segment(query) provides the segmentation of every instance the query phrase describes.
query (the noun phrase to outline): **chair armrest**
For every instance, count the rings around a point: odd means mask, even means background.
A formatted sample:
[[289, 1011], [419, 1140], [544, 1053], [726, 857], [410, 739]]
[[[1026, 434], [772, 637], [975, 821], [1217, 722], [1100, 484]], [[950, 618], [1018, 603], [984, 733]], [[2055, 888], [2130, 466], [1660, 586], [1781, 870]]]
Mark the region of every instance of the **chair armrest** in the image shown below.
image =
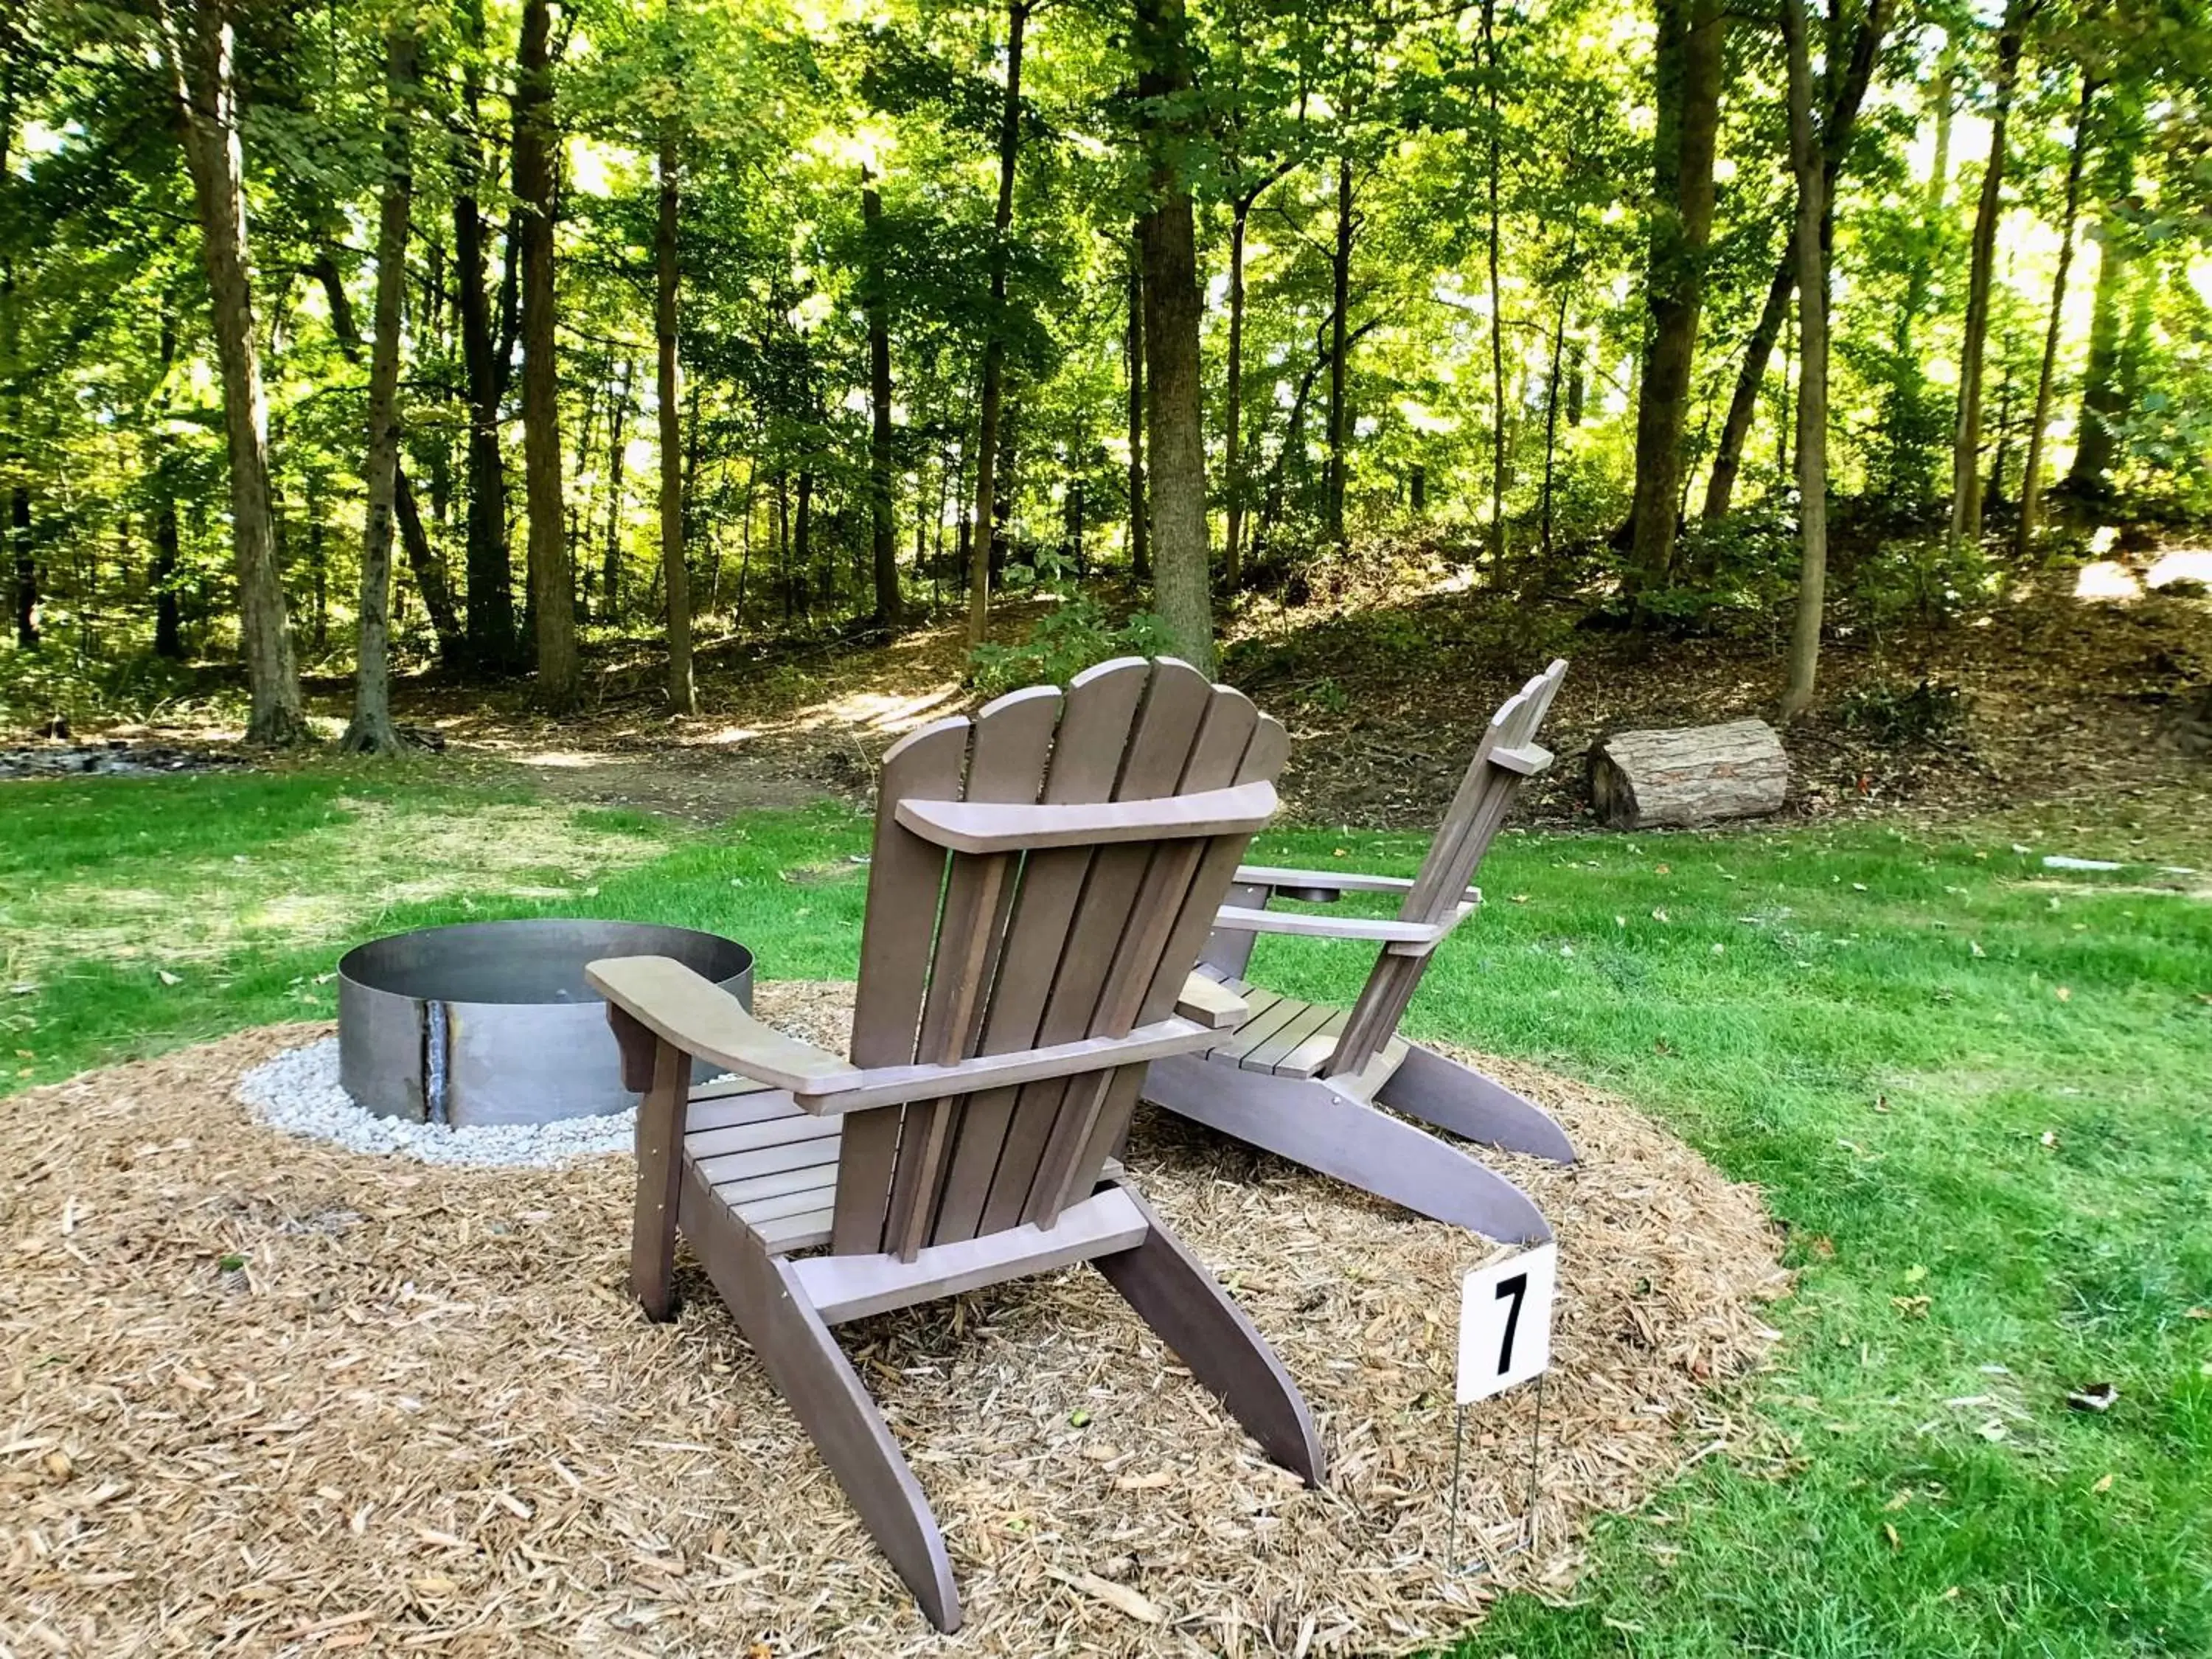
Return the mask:
[[1178, 1016], [1133, 1029], [1127, 1036], [1088, 1037], [1039, 1048], [978, 1055], [955, 1062], [872, 1067], [842, 1077], [820, 1079], [793, 1092], [797, 1104], [808, 1112], [826, 1115], [1015, 1086], [1026, 1083], [1078, 1076], [1209, 1048], [1220, 1042], [1220, 1032], [1207, 1024]]
[[1382, 943], [1393, 955], [1428, 955], [1476, 906], [1472, 902], [1462, 902], [1449, 919], [1439, 923], [1416, 923], [1385, 919], [1325, 917], [1301, 913], [1274, 912], [1233, 906], [1224, 906], [1216, 913], [1215, 927], [1233, 932], [1269, 933]]
[[776, 1031], [754, 1018], [737, 999], [682, 963], [660, 956], [598, 959], [586, 966], [586, 981], [612, 1003], [655, 1034], [686, 1053], [756, 1080], [798, 1093], [859, 1079], [861, 1073], [845, 1059]]
[[1274, 813], [1278, 800], [1272, 784], [1263, 781], [1229, 787], [1169, 797], [1073, 804], [1030, 804], [906, 798], [896, 803], [896, 816], [900, 825], [931, 842], [959, 853], [983, 854], [1255, 832], [1265, 827]]
[[[1237, 884], [1261, 886], [1297, 902], [1334, 902], [1346, 892], [1407, 893], [1413, 884], [1412, 878], [1371, 875], [1349, 872], [1311, 872], [1268, 866], [1240, 866], [1232, 879]], [[1462, 902], [1480, 902], [1480, 889], [1469, 886]]]
[[1194, 972], [1188, 976], [1176, 1000], [1176, 1014], [1212, 1030], [1234, 1030], [1249, 1014], [1249, 1004], [1218, 981]]
[[[848, 1060], [763, 1026], [730, 994], [672, 958], [642, 957], [596, 960], [586, 968], [586, 980], [615, 1006], [674, 1047], [746, 1077], [790, 1091], [802, 1109], [824, 1116], [1137, 1064], [1211, 1047], [1218, 1041], [1218, 1028], [1202, 1019], [1174, 1017], [1137, 1028], [1124, 1036], [1086, 1038], [1042, 1048], [978, 1056], [948, 1064], [854, 1067]], [[1224, 992], [1218, 1010], [1243, 1006]]]

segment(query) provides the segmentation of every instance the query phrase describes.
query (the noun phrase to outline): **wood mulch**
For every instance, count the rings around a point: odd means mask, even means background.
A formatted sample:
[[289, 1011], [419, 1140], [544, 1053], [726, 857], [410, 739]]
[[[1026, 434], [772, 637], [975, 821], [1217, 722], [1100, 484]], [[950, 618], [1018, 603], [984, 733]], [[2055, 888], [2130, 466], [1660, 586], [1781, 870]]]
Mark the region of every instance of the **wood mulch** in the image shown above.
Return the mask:
[[[694, 1267], [680, 1322], [648, 1326], [624, 1299], [628, 1164], [605, 1157], [555, 1170], [431, 1167], [287, 1139], [258, 1123], [234, 1094], [241, 1072], [326, 1027], [270, 1027], [17, 1096], [0, 1124], [0, 1652], [212, 1653], [908, 1654], [941, 1650]], [[1486, 1577], [1447, 1571], [1456, 1280], [1486, 1244], [1170, 1120], [1140, 1118], [1129, 1160], [1146, 1192], [1273, 1340], [1319, 1417], [1332, 1468], [1318, 1493], [1275, 1470], [1094, 1273], [1080, 1269], [854, 1324], [842, 1333], [944, 1522], [969, 1618], [960, 1652], [1297, 1654], [1410, 1650], [1466, 1628], [1501, 1585], [1561, 1594], [1579, 1572], [1583, 1531], [1749, 1431], [1730, 1388], [1769, 1352], [1763, 1304], [1788, 1288], [1759, 1204], [1624, 1102], [1528, 1066], [1491, 1061], [1497, 1073], [1555, 1110], [1585, 1153], [1571, 1170], [1506, 1159], [1559, 1226], [1563, 1267], [1536, 1547]], [[1533, 1394], [1525, 1389], [1469, 1412], [1467, 1513], [1500, 1540], [1521, 1510]], [[763, 985], [763, 1014], [818, 1042], [842, 1038], [849, 986]]]

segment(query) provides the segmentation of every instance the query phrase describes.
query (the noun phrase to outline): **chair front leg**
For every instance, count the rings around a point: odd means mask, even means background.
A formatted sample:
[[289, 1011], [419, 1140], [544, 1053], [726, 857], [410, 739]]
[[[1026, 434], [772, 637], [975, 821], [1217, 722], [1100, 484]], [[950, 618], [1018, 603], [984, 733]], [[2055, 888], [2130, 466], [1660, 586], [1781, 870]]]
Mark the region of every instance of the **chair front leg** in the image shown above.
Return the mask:
[[641, 1092], [635, 1136], [637, 1178], [633, 1220], [631, 1291], [649, 1318], [662, 1322], [673, 1312], [672, 1278], [682, 1164], [681, 1152], [692, 1058], [611, 1003], [608, 1017], [622, 1052], [625, 1086]]

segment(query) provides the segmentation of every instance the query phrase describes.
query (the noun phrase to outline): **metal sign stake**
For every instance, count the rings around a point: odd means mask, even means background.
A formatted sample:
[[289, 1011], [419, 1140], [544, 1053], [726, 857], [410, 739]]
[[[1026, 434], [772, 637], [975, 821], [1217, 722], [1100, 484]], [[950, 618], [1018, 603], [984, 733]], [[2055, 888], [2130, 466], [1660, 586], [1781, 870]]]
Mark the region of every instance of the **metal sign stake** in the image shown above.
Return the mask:
[[[1471, 1269], [1462, 1277], [1455, 1399], [1456, 1407], [1446, 1568], [1452, 1574], [1469, 1568], [1494, 1572], [1497, 1561], [1534, 1547], [1540, 1495], [1545, 1383], [1551, 1360], [1551, 1329], [1557, 1280], [1557, 1246], [1547, 1241], [1532, 1249]], [[1502, 1552], [1492, 1551], [1486, 1535], [1475, 1551], [1484, 1559], [1462, 1565], [1457, 1545], [1462, 1498], [1466, 1408], [1470, 1404], [1503, 1394], [1532, 1380], [1536, 1383], [1530, 1433], [1527, 1496], [1516, 1542]]]
[[[1494, 1559], [1499, 1561], [1534, 1548], [1536, 1540], [1537, 1506], [1539, 1502], [1541, 1437], [1546, 1372], [1537, 1375], [1531, 1433], [1528, 1492], [1518, 1540]], [[1494, 1561], [1473, 1561], [1462, 1565], [1455, 1551], [1461, 1506], [1466, 1405], [1455, 1407], [1455, 1444], [1447, 1547], [1447, 1571], [1451, 1573], [1474, 1572], [1487, 1574], [1494, 1570]]]

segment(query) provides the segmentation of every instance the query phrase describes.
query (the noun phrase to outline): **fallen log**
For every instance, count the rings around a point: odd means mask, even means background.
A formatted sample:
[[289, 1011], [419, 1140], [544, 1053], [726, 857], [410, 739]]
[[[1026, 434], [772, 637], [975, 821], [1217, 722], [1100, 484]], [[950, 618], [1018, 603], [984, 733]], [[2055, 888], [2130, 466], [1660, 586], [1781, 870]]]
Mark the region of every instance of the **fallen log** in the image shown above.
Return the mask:
[[1594, 807], [1602, 821], [1615, 828], [1684, 827], [1771, 813], [1783, 806], [1787, 789], [1788, 762], [1777, 732], [1762, 720], [1748, 719], [1709, 726], [1619, 732], [1593, 747], [1589, 762], [1589, 784]]

